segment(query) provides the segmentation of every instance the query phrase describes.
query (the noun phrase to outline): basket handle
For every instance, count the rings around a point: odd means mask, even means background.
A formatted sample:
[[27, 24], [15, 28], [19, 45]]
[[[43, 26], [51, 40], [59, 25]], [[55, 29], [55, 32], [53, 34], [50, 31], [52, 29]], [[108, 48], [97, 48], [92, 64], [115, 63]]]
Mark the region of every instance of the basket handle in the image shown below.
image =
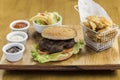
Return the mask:
[[79, 13], [78, 5], [74, 5], [74, 9]]

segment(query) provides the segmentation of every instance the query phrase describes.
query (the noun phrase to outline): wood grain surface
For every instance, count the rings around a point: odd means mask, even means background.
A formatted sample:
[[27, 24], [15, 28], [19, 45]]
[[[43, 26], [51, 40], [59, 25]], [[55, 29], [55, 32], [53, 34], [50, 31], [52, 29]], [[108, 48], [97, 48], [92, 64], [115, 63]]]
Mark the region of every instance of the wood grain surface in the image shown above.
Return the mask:
[[[11, 0], [0, 0], [0, 37], [0, 49], [4, 46], [7, 42], [5, 37], [6, 35], [6, 34], [10, 32], [9, 24], [14, 20], [19, 19], [24, 19], [28, 20], [38, 12], [42, 12], [46, 10], [49, 11], [56, 11], [60, 13], [62, 15], [63, 19], [63, 24], [65, 25], [69, 24], [70, 25], [79, 25], [80, 22], [78, 13], [74, 10], [73, 6], [77, 4], [77, 0]], [[60, 80], [94, 80], [119, 80], [120, 76], [120, 71], [118, 70], [114, 72], [106, 71], [87, 71], [69, 72], [50, 72], [32, 71], [10, 71], [0, 70], [0, 80], [57, 80], [55, 79]], [[110, 0], [94, 0], [103, 6], [107, 11], [110, 15], [113, 20], [116, 24], [120, 25], [120, 20], [119, 22], [120, 16], [120, 5], [119, 7], [120, 0], [114, 0], [116, 1]], [[0, 53], [1, 53], [0, 56], [2, 56], [2, 51], [0, 50]], [[120, 44], [120, 39], [118, 41]], [[120, 48], [119, 49], [120, 51]]]

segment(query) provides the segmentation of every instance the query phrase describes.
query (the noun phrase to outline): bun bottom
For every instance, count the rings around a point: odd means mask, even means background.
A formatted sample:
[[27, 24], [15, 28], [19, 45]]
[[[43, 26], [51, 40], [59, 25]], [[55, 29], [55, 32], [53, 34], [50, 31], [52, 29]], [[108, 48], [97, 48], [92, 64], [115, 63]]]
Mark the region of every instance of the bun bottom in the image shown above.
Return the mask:
[[[58, 55], [60, 56], [56, 58], [58, 59], [53, 61], [61, 61], [65, 60], [69, 58], [74, 54], [69, 52], [65, 52], [61, 53], [61, 52], [59, 53], [63, 55]], [[39, 53], [46, 54], [50, 55], [47, 53], [49, 52], [45, 52], [39, 51]], [[71, 48], [71, 50], [72, 50], [72, 49]], [[53, 54], [54, 54], [54, 53], [53, 52]]]
[[[63, 50], [62, 53], [60, 52], [58, 52], [62, 55], [60, 55], [56, 58], [58, 59], [53, 61], [61, 61], [65, 60], [69, 58], [74, 54], [70, 52], [74, 49], [72, 48], [69, 49]], [[48, 52], [44, 52], [39, 50], [39, 53], [44, 54], [48, 54]], [[54, 53], [53, 52], [53, 54], [54, 54]]]
[[66, 53], [58, 57], [59, 58], [55, 61], [61, 61], [65, 60], [69, 58], [74, 54], [72, 53]]

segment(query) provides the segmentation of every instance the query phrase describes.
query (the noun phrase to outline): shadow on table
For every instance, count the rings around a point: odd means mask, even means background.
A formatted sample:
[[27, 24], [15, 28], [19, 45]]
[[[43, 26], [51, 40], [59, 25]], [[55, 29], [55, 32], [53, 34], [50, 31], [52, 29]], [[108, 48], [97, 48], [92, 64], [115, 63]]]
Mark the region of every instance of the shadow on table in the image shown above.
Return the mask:
[[82, 78], [82, 80], [91, 80], [95, 79], [99, 80], [97, 79], [102, 80], [100, 79], [105, 80], [107, 80], [104, 78], [115, 78], [117, 75], [117, 71], [108, 71], [110, 70], [102, 71], [98, 70], [100, 71], [91, 71], [93, 70], [89, 71], [25, 71], [27, 70], [23, 71], [25, 70], [19, 71], [20, 70], [16, 70], [14, 71], [5, 71], [3, 75], [3, 79], [1, 80], [11, 80], [9, 79], [14, 80], [78, 80]]
[[35, 70], [36, 71], [32, 70], [28, 71], [29, 70], [9, 70], [4, 73], [6, 74], [13, 74], [14, 75], [15, 74], [22, 75], [26, 74], [24, 75], [32, 75], [30, 74], [34, 75], [38, 74], [43, 75], [60, 75], [58, 76], [63, 75], [65, 76], [66, 75], [72, 76], [70, 75], [74, 76], [72, 75], [84, 75], [82, 76], [86, 75], [84, 76], [89, 75], [93, 75], [91, 76], [96, 75], [100, 75], [105, 76], [110, 75], [108, 76], [112, 75], [110, 76], [116, 75], [116, 71], [114, 70], [95, 70], [81, 71], [41, 71], [37, 70], [39, 71]]

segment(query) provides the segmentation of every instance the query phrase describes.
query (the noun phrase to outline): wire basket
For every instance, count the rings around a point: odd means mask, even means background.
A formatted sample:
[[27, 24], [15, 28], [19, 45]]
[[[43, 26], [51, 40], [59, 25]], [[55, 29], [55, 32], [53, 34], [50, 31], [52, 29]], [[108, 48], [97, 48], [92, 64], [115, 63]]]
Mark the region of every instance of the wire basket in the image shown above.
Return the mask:
[[111, 47], [118, 33], [118, 26], [115, 25], [113, 29], [102, 32], [98, 32], [94, 31], [89, 28], [85, 26], [83, 26], [83, 32], [85, 41], [87, 46], [88, 46], [97, 51], [102, 51]]

